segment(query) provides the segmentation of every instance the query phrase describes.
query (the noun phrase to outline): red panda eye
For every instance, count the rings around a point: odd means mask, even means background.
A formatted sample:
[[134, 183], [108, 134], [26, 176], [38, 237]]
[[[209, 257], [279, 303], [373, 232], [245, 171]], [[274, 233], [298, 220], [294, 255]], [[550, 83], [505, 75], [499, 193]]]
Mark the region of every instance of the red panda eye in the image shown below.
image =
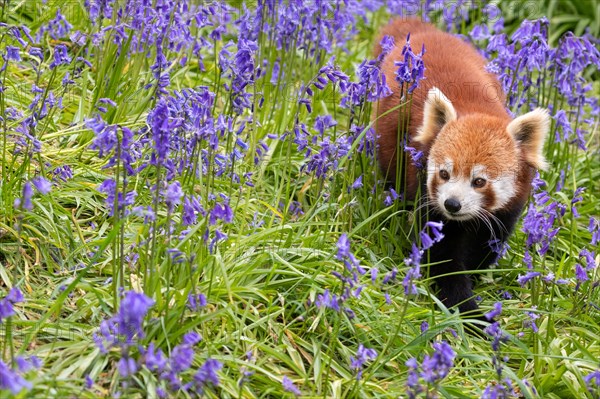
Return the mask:
[[472, 181], [472, 186], [476, 188], [481, 188], [485, 186], [486, 182], [486, 180], [482, 178], [477, 178]]
[[444, 180], [449, 180], [450, 177], [448, 172], [445, 170], [440, 170], [439, 173], [440, 178]]

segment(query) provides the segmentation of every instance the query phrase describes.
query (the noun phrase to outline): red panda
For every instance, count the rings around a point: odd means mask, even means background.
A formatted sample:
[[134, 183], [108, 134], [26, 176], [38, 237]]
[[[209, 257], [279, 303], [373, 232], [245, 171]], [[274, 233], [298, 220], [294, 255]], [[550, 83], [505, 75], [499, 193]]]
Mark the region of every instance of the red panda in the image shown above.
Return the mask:
[[[513, 120], [505, 107], [505, 96], [497, 77], [485, 70], [486, 61], [476, 49], [459, 38], [439, 30], [432, 25], [413, 19], [395, 19], [383, 29], [380, 39], [387, 35], [394, 37], [396, 46], [382, 59], [381, 68], [393, 94], [378, 101], [374, 126], [378, 135], [378, 159], [381, 169], [390, 183], [401, 181], [407, 197], [428, 206], [427, 218], [442, 221], [444, 238], [429, 249], [430, 274], [438, 287], [438, 296], [447, 308], [457, 306], [462, 315], [472, 311], [481, 319], [473, 294], [471, 277], [465, 272], [487, 267], [498, 258], [491, 244], [502, 245], [512, 231], [528, 198], [535, 171], [547, 167], [542, 153], [544, 141], [549, 128], [548, 111], [539, 108]], [[425, 69], [424, 77], [412, 94], [410, 112], [389, 111], [407, 99], [400, 98], [400, 87], [395, 79], [397, 67], [393, 62], [403, 59], [401, 52], [409, 32], [411, 48], [416, 49], [426, 48], [423, 58]], [[411, 162], [404, 163], [406, 170], [397, 170], [397, 153], [402, 150], [397, 141], [405, 133], [410, 146], [422, 151], [426, 159], [426, 181], [419, 182], [416, 166]], [[382, 51], [379, 39], [374, 51], [377, 57]], [[415, 198], [419, 185], [423, 198]], [[399, 126], [407, 126], [406, 132], [399, 131]]]

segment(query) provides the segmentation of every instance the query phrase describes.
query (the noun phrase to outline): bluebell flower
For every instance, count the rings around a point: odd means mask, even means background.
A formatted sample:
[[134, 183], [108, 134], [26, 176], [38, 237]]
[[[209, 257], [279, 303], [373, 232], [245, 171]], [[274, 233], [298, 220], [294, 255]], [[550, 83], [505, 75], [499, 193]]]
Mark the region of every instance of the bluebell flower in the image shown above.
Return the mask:
[[0, 300], [0, 324], [2, 320], [15, 314], [13, 306], [14, 304], [23, 302], [24, 298], [21, 292], [17, 287], [13, 287], [9, 292], [4, 298]]
[[71, 58], [68, 54], [68, 50], [66, 46], [62, 44], [58, 44], [54, 49], [54, 55], [53, 60], [50, 65], [50, 68], [53, 69], [61, 65], [67, 65], [71, 63]]
[[502, 302], [496, 302], [493, 309], [489, 312], [485, 314], [486, 319], [490, 321], [494, 320], [497, 317], [501, 314], [502, 310]]
[[362, 376], [362, 372], [365, 365], [368, 361], [376, 359], [378, 353], [374, 349], [365, 347], [363, 344], [359, 344], [358, 351], [357, 349], [356, 357], [352, 356], [350, 357], [351, 367], [353, 370], [357, 371], [357, 377], [356, 375], [357, 380], [360, 380]]
[[588, 230], [592, 235], [591, 241], [591, 245], [594, 246], [600, 243], [600, 219], [594, 217], [590, 217], [589, 223], [588, 226]]
[[145, 366], [151, 371], [162, 372], [165, 368], [167, 364], [167, 359], [160, 348], [156, 349], [153, 342], [148, 345], [147, 349], [143, 350], [142, 351]]
[[25, 182], [23, 186], [22, 193], [22, 197], [14, 199], [14, 208], [21, 208], [27, 210], [33, 210], [33, 205], [32, 201], [33, 191], [32, 186], [30, 182]]
[[35, 187], [39, 193], [44, 195], [49, 193], [51, 190], [52, 186], [50, 182], [46, 179], [43, 177], [39, 176], [32, 179], [32, 182]]
[[282, 385], [284, 390], [293, 394], [297, 397], [301, 395], [301, 392], [290, 379], [286, 376], [284, 376], [282, 380]]
[[169, 211], [170, 212], [174, 212], [173, 211], [179, 204], [183, 195], [183, 192], [181, 188], [181, 184], [178, 180], [168, 185], [164, 193], [165, 202]]
[[192, 311], [197, 311], [206, 306], [207, 304], [207, 300], [204, 294], [200, 293], [195, 295], [190, 293], [188, 296], [188, 300], [187, 305]]
[[517, 280], [517, 281], [521, 287], [525, 286], [529, 281], [535, 278], [540, 276], [542, 274], [539, 272], [530, 271], [523, 275], [519, 274]]
[[59, 40], [68, 36], [72, 28], [72, 26], [58, 8], [55, 18], [51, 20], [46, 24], [42, 25], [38, 31], [36, 36], [37, 42], [40, 42], [44, 34], [48, 33], [51, 38], [55, 40]]
[[138, 372], [138, 365], [134, 359], [128, 356], [123, 356], [119, 361], [117, 367], [120, 375], [125, 378], [129, 377]]
[[323, 308], [322, 307], [334, 309], [336, 311], [340, 311], [339, 301], [337, 295], [330, 293], [327, 288], [322, 294], [318, 294], [314, 304], [319, 308]]
[[193, 377], [194, 381], [194, 385], [195, 389], [201, 392], [210, 384], [215, 387], [219, 386], [220, 381], [217, 373], [222, 367], [222, 363], [214, 359], [209, 358], [205, 362], [199, 369]]
[[16, 395], [24, 390], [29, 390], [32, 388], [32, 384], [26, 380], [24, 378], [14, 371], [6, 364], [0, 359], [0, 390], [9, 390], [12, 394]]
[[[407, 383], [407, 393], [409, 398], [416, 398], [421, 392], [428, 391], [430, 386], [436, 386], [440, 381], [446, 377], [453, 366], [456, 354], [450, 345], [445, 341], [433, 343], [434, 351], [432, 355], [425, 355], [421, 364], [414, 358], [407, 360], [405, 364], [409, 369]], [[426, 384], [420, 382], [421, 378]]]
[[409, 95], [417, 88], [420, 81], [425, 78], [424, 74], [425, 70], [425, 66], [423, 60], [423, 56], [425, 53], [425, 47], [423, 46], [420, 53], [416, 54], [412, 51], [410, 44], [410, 34], [409, 34], [403, 48], [401, 53], [404, 59], [399, 61], [395, 61], [394, 65], [398, 67], [396, 73], [396, 80], [399, 84], [401, 88], [407, 86], [406, 91]]
[[10, 60], [18, 62], [21, 61], [20, 50], [18, 47], [8, 45], [7, 47], [6, 45], [6, 51], [5, 58], [8, 62]]
[[527, 311], [526, 314], [528, 317], [524, 324], [527, 326], [531, 327], [534, 333], [537, 333], [539, 330], [537, 325], [535, 321], [536, 320], [540, 317], [539, 314], [535, 313], [535, 311], [537, 308], [537, 306], [533, 306], [532, 309], [534, 311]]
[[596, 394], [600, 392], [600, 369], [598, 369], [585, 376], [584, 379], [586, 386], [588, 390], [592, 395]]

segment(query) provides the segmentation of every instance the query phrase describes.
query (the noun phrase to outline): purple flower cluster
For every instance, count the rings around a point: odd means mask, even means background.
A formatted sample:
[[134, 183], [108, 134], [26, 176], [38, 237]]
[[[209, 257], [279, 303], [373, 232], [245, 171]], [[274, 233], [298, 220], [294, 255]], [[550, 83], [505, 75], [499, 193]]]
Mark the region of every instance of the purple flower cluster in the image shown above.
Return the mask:
[[55, 40], [59, 40], [68, 37], [70, 32], [73, 27], [62, 13], [60, 9], [58, 9], [55, 18], [51, 20], [47, 23], [42, 25], [38, 30], [36, 36], [36, 42], [39, 43], [46, 34], [51, 38]]
[[527, 237], [526, 246], [530, 248], [537, 244], [542, 244], [538, 250], [540, 255], [544, 255], [548, 250], [550, 244], [558, 234], [559, 228], [554, 228], [554, 224], [556, 220], [564, 215], [565, 209], [564, 205], [554, 201], [550, 197], [547, 191], [541, 190], [541, 187], [547, 184], [540, 178], [538, 173], [533, 183], [534, 185], [534, 202], [530, 203], [526, 214], [524, 218], [522, 230], [526, 233]]
[[52, 186], [50, 182], [42, 176], [39, 176], [34, 178], [30, 181], [24, 183], [22, 191], [22, 197], [15, 199], [13, 204], [14, 208], [21, 208], [25, 210], [33, 210], [33, 204], [32, 200], [34, 193], [33, 188], [35, 188], [40, 194], [44, 195], [48, 194], [51, 190]]
[[[332, 274], [338, 278], [343, 284], [343, 291], [342, 295], [331, 294], [327, 288], [323, 293], [318, 295], [315, 301], [315, 305], [319, 308], [325, 307], [340, 311], [340, 306], [350, 298], [353, 297], [358, 298], [364, 286], [360, 282], [360, 276], [364, 275], [366, 271], [360, 264], [359, 260], [353, 255], [350, 249], [350, 243], [346, 234], [342, 234], [339, 239], [337, 245], [338, 250], [335, 258], [343, 262], [345, 266], [346, 272], [342, 273], [335, 271]], [[351, 318], [355, 314], [349, 307], [343, 309]]]
[[[222, 368], [222, 364], [217, 360], [209, 358], [198, 369], [192, 377], [192, 381], [184, 382], [184, 379], [193, 363], [195, 352], [194, 348], [202, 339], [199, 334], [193, 331], [185, 334], [181, 343], [173, 348], [169, 357], [165, 356], [160, 348], [156, 349], [154, 343], [150, 343], [146, 348], [139, 344], [140, 339], [145, 336], [143, 322], [149, 310], [155, 302], [143, 294], [132, 291], [125, 292], [117, 314], [111, 318], [102, 322], [99, 333], [94, 334], [94, 341], [104, 355], [112, 347], [119, 347], [122, 354], [117, 366], [118, 371], [121, 377], [128, 378], [139, 372], [143, 366], [158, 376], [162, 386], [166, 387], [166, 391], [160, 388], [166, 397], [166, 392], [189, 391], [202, 393], [206, 388], [219, 385], [218, 371]], [[206, 300], [202, 294], [195, 296], [190, 296], [190, 302], [197, 306], [205, 306]], [[139, 351], [140, 355], [135, 357], [135, 351]]]
[[[402, 283], [406, 295], [416, 295], [418, 292], [415, 283], [416, 280], [421, 277], [420, 269], [421, 259], [424, 251], [429, 249], [436, 243], [442, 240], [444, 236], [442, 232], [443, 225], [442, 222], [428, 221], [419, 235], [421, 243], [420, 247], [413, 243], [409, 257], [405, 258], [404, 262], [409, 268]], [[430, 233], [426, 233], [429, 228]]]
[[109, 319], [105, 320], [101, 323], [99, 333], [94, 333], [94, 341], [103, 353], [107, 353], [109, 348], [114, 346], [121, 347], [129, 347], [138, 339], [144, 337], [143, 322], [149, 310], [153, 305], [154, 301], [143, 294], [132, 291], [125, 292], [118, 311], [116, 315]]
[[284, 376], [282, 380], [282, 385], [284, 390], [291, 393], [295, 396], [297, 397], [301, 395], [301, 392], [292, 381], [289, 377], [285, 376]]
[[14, 304], [23, 302], [24, 298], [21, 292], [17, 287], [13, 287], [9, 292], [4, 298], [0, 300], [0, 324], [4, 318], [5, 319], [15, 314], [14, 311]]
[[[488, 335], [492, 340], [491, 346], [493, 351], [492, 358], [492, 363], [496, 372], [496, 381], [488, 385], [482, 394], [482, 398], [492, 399], [493, 398], [506, 398], [513, 397], [514, 392], [510, 378], [503, 378], [504, 371], [504, 364], [501, 355], [501, 344], [507, 342], [509, 337], [502, 330], [498, 321], [497, 320], [484, 329], [484, 333]], [[500, 315], [502, 310], [501, 304], [497, 303], [494, 310], [485, 315], [490, 320]]]
[[417, 88], [419, 83], [424, 77], [425, 68], [423, 60], [423, 56], [425, 53], [424, 43], [419, 54], [414, 53], [410, 45], [410, 34], [409, 34], [403, 47], [401, 54], [404, 58], [403, 60], [395, 61], [394, 64], [398, 67], [396, 73], [396, 81], [399, 83], [401, 96], [406, 94], [410, 95]]
[[7, 364], [0, 360], [0, 391], [4, 390], [8, 390], [14, 395], [18, 394], [24, 390], [29, 390], [32, 388], [32, 384], [28, 381], [23, 378], [18, 372], [10, 368]]
[[[447, 376], [454, 365], [454, 360], [456, 354], [450, 345], [445, 341], [433, 343], [433, 354], [424, 356], [423, 360], [420, 365], [415, 357], [406, 361], [406, 365], [409, 369], [407, 383], [407, 394], [409, 398], [417, 398], [420, 393], [424, 392], [428, 392], [428, 387], [437, 387], [442, 380]], [[424, 385], [421, 380], [425, 382]]]
[[362, 374], [364, 370], [365, 365], [368, 361], [376, 359], [377, 353], [374, 349], [365, 347], [363, 344], [359, 344], [359, 346], [355, 357], [353, 356], [350, 357], [351, 368], [357, 372], [356, 379], [359, 380], [362, 378]]
[[593, 372], [592, 372], [586, 376], [584, 378], [585, 383], [588, 390], [592, 395], [592, 396], [596, 395], [596, 398], [600, 393], [600, 369], [597, 370]]
[[[497, 20], [493, 28], [494, 34], [490, 35], [487, 26], [477, 26], [473, 32], [475, 40], [489, 40], [486, 51], [488, 57], [495, 56], [487, 67], [490, 71], [498, 74], [504, 90], [508, 95], [508, 107], [517, 111], [524, 106], [531, 108], [540, 105], [538, 92], [544, 80], [549, 80], [552, 84], [552, 89], [556, 90], [576, 112], [576, 121], [582, 120], [583, 108], [588, 105], [593, 116], [600, 112], [597, 96], [590, 95], [592, 91], [592, 85], [585, 81], [584, 75], [591, 65], [597, 65], [600, 61], [600, 52], [589, 37], [577, 37], [570, 33], [561, 38], [556, 48], [552, 48], [548, 43], [548, 20], [543, 18], [535, 21], [525, 20], [509, 39], [500, 28], [501, 19]], [[576, 143], [583, 148], [583, 130], [578, 131], [574, 140], [568, 136], [569, 128], [563, 131], [563, 140]], [[553, 110], [559, 126], [566, 126], [564, 110]]]
[[[17, 366], [16, 370], [12, 368], [0, 359], [0, 391], [8, 390], [15, 395], [24, 390], [28, 390], [32, 388], [32, 384], [21, 375], [32, 369], [38, 369], [42, 366], [38, 358], [34, 356], [28, 359], [18, 356], [13, 361]], [[13, 287], [5, 297], [0, 300], [0, 327], [3, 320], [14, 315], [14, 305], [23, 302], [24, 298], [19, 288]]]

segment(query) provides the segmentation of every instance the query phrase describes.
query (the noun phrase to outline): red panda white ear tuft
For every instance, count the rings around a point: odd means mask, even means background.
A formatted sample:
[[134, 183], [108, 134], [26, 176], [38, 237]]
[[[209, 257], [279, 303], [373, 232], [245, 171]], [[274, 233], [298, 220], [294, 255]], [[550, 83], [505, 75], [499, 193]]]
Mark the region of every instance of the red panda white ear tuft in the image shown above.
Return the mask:
[[429, 90], [427, 98], [424, 105], [423, 122], [413, 140], [421, 143], [427, 146], [431, 145], [437, 135], [446, 123], [457, 120], [457, 114], [450, 100], [436, 86]]
[[536, 109], [515, 119], [507, 125], [507, 130], [512, 137], [518, 142], [526, 161], [536, 168], [544, 170], [547, 169], [548, 165], [543, 155], [544, 142], [550, 126], [550, 119], [547, 109], [537, 108]]

